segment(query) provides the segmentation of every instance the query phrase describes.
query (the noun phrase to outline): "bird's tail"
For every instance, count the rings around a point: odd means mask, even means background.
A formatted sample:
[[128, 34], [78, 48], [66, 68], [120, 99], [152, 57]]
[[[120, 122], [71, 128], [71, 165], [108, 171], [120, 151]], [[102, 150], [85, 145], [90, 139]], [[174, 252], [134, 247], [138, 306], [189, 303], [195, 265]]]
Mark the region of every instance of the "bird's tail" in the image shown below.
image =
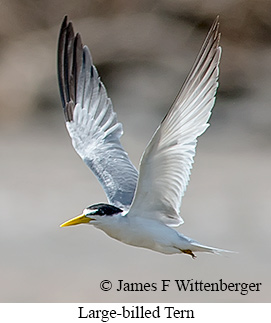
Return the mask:
[[207, 252], [216, 254], [220, 255], [224, 253], [236, 253], [233, 251], [231, 251], [223, 249], [216, 248], [208, 246], [203, 245], [195, 241], [193, 242], [191, 242], [191, 247], [192, 245], [191, 251], [196, 252]]

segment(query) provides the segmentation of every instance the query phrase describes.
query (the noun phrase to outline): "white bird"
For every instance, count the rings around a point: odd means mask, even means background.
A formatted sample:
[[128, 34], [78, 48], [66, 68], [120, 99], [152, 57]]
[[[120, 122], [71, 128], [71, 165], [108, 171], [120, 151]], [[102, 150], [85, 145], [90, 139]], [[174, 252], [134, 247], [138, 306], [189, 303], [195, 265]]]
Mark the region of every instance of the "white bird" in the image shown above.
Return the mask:
[[194, 251], [218, 253], [224, 250], [206, 246], [178, 232], [172, 228], [183, 223], [180, 213], [181, 202], [189, 180], [198, 137], [207, 129], [218, 85], [219, 65], [221, 53], [218, 16], [214, 21], [191, 70], [175, 100], [145, 149], [140, 162], [139, 174], [119, 141], [123, 132], [122, 125], [118, 121], [110, 99], [94, 65], [88, 48], [82, 45], [80, 34], [74, 34], [72, 23], [65, 17], [61, 27], [58, 46], [58, 74], [60, 91], [67, 127], [74, 149], [97, 177], [106, 193], [109, 204], [100, 203], [85, 208], [82, 214], [62, 224], [61, 227], [84, 223], [91, 224], [105, 232], [109, 236], [130, 245], [146, 248], [166, 254], [186, 253], [195, 258]]

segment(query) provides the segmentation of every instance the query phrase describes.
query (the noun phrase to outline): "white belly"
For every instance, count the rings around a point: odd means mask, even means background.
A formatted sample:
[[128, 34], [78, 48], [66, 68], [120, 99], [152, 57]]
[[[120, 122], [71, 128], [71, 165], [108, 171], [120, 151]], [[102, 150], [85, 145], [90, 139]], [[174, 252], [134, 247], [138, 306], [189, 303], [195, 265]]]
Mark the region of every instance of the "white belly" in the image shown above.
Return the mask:
[[150, 219], [139, 217], [130, 217], [122, 216], [115, 221], [110, 221], [111, 223], [105, 226], [97, 226], [111, 237], [129, 245], [151, 249], [159, 252], [171, 254], [180, 252], [178, 246], [182, 237], [174, 230], [160, 222]]

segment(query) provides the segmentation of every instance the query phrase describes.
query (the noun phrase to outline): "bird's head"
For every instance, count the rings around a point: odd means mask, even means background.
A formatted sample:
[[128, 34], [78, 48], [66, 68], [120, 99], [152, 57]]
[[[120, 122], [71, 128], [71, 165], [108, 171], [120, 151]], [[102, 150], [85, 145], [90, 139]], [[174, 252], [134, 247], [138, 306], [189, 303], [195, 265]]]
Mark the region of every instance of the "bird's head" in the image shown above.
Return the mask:
[[112, 205], [100, 203], [101, 204], [96, 204], [88, 207], [84, 209], [82, 214], [76, 217], [69, 220], [61, 225], [61, 227], [75, 225], [79, 224], [84, 223], [90, 224], [93, 220], [94, 221], [100, 222], [103, 218], [113, 216], [111, 215], [117, 214], [123, 212], [122, 210]]

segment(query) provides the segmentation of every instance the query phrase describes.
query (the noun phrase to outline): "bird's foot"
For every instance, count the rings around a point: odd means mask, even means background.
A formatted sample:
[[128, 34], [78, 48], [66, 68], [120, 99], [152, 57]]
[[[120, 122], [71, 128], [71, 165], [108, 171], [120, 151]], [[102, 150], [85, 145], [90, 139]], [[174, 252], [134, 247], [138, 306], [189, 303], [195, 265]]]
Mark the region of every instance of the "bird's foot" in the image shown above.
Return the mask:
[[180, 249], [182, 253], [188, 254], [188, 255], [192, 256], [193, 260], [194, 258], [195, 260], [196, 256], [192, 251], [188, 249], [184, 250]]

